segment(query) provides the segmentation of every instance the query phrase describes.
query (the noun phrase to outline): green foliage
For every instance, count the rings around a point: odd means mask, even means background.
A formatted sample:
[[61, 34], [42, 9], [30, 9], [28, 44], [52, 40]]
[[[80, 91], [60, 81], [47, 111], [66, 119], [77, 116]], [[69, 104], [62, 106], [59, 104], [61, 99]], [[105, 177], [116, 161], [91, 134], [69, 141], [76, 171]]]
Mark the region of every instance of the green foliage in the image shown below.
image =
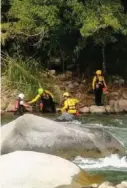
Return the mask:
[[44, 1], [39, 0], [35, 1], [36, 0], [22, 0], [24, 1], [17, 0], [13, 0], [12, 2], [12, 6], [9, 12], [9, 16], [15, 18], [19, 20], [15, 23], [14, 24], [15, 31], [20, 32], [22, 31], [23, 32], [29, 35], [33, 34], [33, 35], [40, 32], [47, 32], [54, 29], [55, 28], [60, 25], [60, 20], [58, 16], [59, 14], [59, 10], [56, 5], [50, 5], [40, 4]]
[[[2, 34], [1, 42], [4, 47], [4, 51], [7, 51], [11, 57], [15, 57], [16, 53], [20, 54], [24, 57], [30, 57], [34, 55], [38, 62], [38, 64], [46, 68], [49, 68], [57, 64], [63, 71], [67, 69], [67, 67], [77, 67], [77, 64], [86, 68], [87, 66], [92, 67], [92, 64], [87, 62], [95, 61], [93, 56], [92, 58], [91, 49], [93, 45], [103, 47], [103, 56], [106, 56], [105, 49], [108, 44], [112, 44], [114, 45], [119, 42], [119, 37], [123, 36], [126, 41], [127, 37], [127, 12], [125, 14], [120, 0], [60, 0], [10, 0], [11, 6], [10, 10], [6, 13], [7, 19], [6, 23], [2, 23], [2, 27], [4, 31]], [[97, 55], [101, 57], [101, 51], [99, 51]], [[124, 48], [120, 47], [120, 50], [126, 48], [126, 44]], [[56, 63], [55, 59], [59, 59], [58, 63]], [[96, 61], [98, 63], [97, 61], [102, 58], [98, 58]], [[124, 52], [125, 55], [125, 49]]]
[[121, 31], [123, 27], [121, 17], [124, 15], [121, 3], [119, 0], [110, 1], [106, 1], [102, 0], [103, 1], [98, 1], [98, 3], [95, 3], [95, 1], [87, 0], [84, 13], [82, 20], [83, 25], [80, 31], [81, 31], [82, 36], [87, 37], [91, 36], [95, 39], [96, 43], [100, 43], [104, 44], [107, 42], [115, 42], [114, 37], [112, 37], [113, 34], [121, 32]]
[[12, 87], [10, 88], [16, 88], [16, 89], [25, 93], [27, 97], [31, 98], [32, 97], [37, 94], [37, 89], [40, 87], [42, 87], [46, 89], [49, 88], [51, 88], [51, 90], [54, 90], [53, 83], [54, 80], [50, 78], [47, 77], [47, 72], [45, 72], [40, 66], [39, 68], [38, 62], [37, 62], [33, 59], [31, 59], [23, 60], [22, 57], [14, 58], [16, 59], [9, 57], [11, 56], [3, 56], [2, 59], [3, 62], [2, 67], [2, 72], [6, 77], [7, 79], [6, 84], [10, 86]]
[[1, 33], [1, 44], [4, 46], [8, 37], [9, 34], [8, 33], [10, 26], [10, 24], [8, 23], [1, 23], [1, 30], [2, 31], [3, 31], [7, 31], [2, 33], [2, 32]]

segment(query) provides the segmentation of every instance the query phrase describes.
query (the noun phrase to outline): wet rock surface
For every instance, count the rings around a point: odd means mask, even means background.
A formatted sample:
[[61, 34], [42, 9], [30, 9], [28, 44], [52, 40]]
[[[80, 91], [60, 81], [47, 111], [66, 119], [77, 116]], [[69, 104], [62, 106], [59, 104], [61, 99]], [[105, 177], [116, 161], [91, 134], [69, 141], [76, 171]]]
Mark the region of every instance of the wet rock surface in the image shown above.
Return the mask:
[[1, 132], [2, 136], [1, 143], [1, 153], [3, 154], [18, 150], [29, 150], [47, 153], [56, 154], [65, 158], [73, 158], [78, 155], [83, 156], [87, 156], [86, 153], [90, 153], [91, 157], [93, 156], [93, 152], [96, 152], [100, 156], [106, 156], [112, 153], [117, 153], [124, 154], [124, 146], [108, 132], [100, 128], [95, 129], [91, 128], [79, 127], [81, 126], [70, 124], [72, 125], [66, 124], [64, 125], [60, 123], [44, 118], [30, 114], [26, 114], [13, 121], [1, 127]]

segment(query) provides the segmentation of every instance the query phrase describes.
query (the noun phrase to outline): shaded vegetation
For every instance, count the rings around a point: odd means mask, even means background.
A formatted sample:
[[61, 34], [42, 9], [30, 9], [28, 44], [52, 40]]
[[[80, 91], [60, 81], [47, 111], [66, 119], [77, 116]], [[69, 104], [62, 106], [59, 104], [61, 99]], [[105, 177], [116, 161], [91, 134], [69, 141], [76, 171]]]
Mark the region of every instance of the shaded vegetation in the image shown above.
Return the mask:
[[[92, 75], [96, 69], [103, 69], [104, 73], [123, 76], [126, 80], [127, 76], [127, 6], [124, 1], [116, 0], [37, 0], [14, 0], [6, 1], [2, 0], [2, 35], [1, 39], [2, 47], [2, 51], [7, 57], [3, 56], [2, 60], [6, 66], [6, 70], [7, 76], [11, 70], [14, 74], [10, 78], [15, 77], [19, 83], [21, 79], [31, 85], [32, 76], [38, 80], [36, 85], [40, 85], [40, 76], [43, 72], [42, 70], [54, 69], [58, 72], [62, 72], [69, 70], [76, 72], [81, 77], [83, 73], [87, 76], [92, 76]], [[28, 81], [27, 74], [31, 75]], [[13, 67], [17, 67], [15, 71], [13, 71]], [[15, 62], [19, 62], [16, 66]], [[31, 71], [35, 69], [35, 73]], [[4, 72], [5, 68], [1, 70]]]

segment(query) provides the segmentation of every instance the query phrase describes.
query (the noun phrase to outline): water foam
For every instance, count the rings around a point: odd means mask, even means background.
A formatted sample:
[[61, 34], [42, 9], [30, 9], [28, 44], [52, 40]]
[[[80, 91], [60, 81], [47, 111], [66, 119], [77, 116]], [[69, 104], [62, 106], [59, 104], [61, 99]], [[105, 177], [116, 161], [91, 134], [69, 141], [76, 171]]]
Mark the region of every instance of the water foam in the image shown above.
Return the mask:
[[79, 166], [81, 168], [85, 170], [88, 169], [92, 169], [92, 170], [96, 169], [101, 170], [105, 169], [112, 170], [122, 170], [127, 171], [127, 156], [121, 157], [120, 156], [116, 154], [111, 154], [113, 155], [103, 158], [96, 159], [90, 158], [83, 158], [79, 156], [74, 159], [76, 160], [72, 161]]

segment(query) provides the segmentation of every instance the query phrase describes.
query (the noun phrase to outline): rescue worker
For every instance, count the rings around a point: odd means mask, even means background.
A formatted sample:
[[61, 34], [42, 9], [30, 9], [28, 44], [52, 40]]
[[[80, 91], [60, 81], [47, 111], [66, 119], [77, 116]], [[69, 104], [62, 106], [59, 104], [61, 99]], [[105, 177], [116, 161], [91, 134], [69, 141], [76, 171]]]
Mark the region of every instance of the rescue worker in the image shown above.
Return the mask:
[[98, 106], [102, 106], [102, 96], [104, 88], [108, 88], [107, 87], [104, 77], [102, 75], [102, 71], [101, 70], [97, 70], [96, 73], [96, 74], [93, 79], [92, 85], [93, 91], [94, 89], [95, 99], [95, 104]]
[[24, 99], [24, 94], [22, 93], [21, 92], [18, 96], [15, 106], [14, 113], [16, 115], [23, 115], [25, 111], [26, 113], [26, 110], [27, 112], [26, 107], [28, 107], [30, 106], [26, 104], [23, 99]]
[[36, 97], [32, 100], [28, 102], [28, 104], [32, 104], [38, 101], [39, 101], [40, 105], [40, 109], [43, 113], [47, 112], [51, 112], [55, 113], [56, 111], [55, 103], [54, 101], [54, 97], [50, 91], [46, 90], [42, 89], [44, 88], [39, 88], [38, 91], [38, 93]]
[[67, 112], [74, 115], [78, 115], [78, 112], [76, 108], [77, 103], [79, 103], [79, 100], [74, 98], [71, 98], [70, 94], [67, 92], [66, 91], [63, 95], [64, 99], [64, 105], [61, 109], [61, 112]]

